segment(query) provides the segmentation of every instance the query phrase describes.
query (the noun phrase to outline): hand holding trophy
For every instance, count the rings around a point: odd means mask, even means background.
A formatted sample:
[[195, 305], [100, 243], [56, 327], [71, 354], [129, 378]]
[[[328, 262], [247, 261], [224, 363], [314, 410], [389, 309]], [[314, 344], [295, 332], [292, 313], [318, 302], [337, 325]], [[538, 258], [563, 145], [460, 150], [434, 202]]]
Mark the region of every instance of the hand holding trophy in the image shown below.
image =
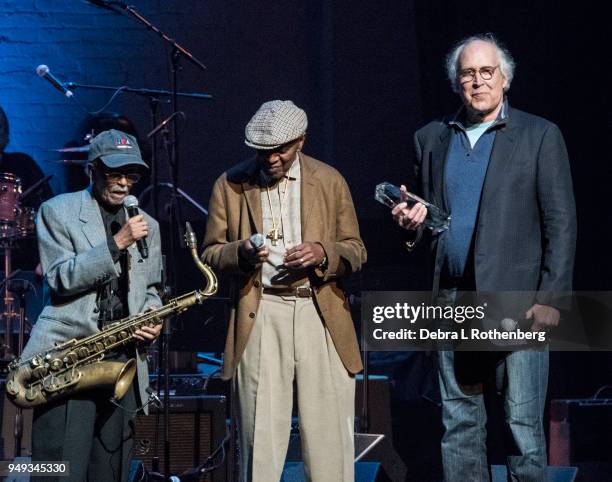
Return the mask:
[[423, 224], [432, 231], [432, 234], [437, 235], [447, 230], [450, 222], [451, 216], [443, 210], [414, 194], [407, 191], [402, 191], [396, 186], [388, 182], [384, 182], [376, 185], [375, 196], [376, 200], [390, 208], [394, 208], [398, 204], [402, 202], [406, 202], [409, 209], [417, 203], [423, 204], [427, 209], [427, 215]]

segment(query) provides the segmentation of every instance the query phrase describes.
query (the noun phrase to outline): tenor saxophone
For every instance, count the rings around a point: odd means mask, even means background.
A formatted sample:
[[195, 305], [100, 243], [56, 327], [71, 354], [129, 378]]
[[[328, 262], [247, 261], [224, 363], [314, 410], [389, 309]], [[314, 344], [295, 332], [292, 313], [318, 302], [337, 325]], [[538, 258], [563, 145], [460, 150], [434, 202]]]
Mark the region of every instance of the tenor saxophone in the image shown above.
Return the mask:
[[216, 276], [209, 266], [202, 262], [197, 253], [197, 240], [190, 223], [186, 223], [185, 240], [195, 263], [206, 279], [206, 287], [176, 297], [160, 308], [120, 320], [103, 328], [100, 332], [83, 338], [69, 340], [45, 352], [39, 353], [25, 360], [17, 359], [10, 364], [6, 384], [6, 391], [10, 400], [16, 405], [23, 408], [30, 408], [73, 395], [86, 390], [104, 388], [113, 391], [113, 399], [120, 400], [128, 390], [136, 373], [136, 361], [132, 358], [126, 362], [105, 360], [106, 355], [113, 350], [134, 342], [134, 333], [144, 326], [153, 326], [161, 324], [167, 317], [181, 313], [195, 304], [200, 304], [217, 292], [218, 284]]

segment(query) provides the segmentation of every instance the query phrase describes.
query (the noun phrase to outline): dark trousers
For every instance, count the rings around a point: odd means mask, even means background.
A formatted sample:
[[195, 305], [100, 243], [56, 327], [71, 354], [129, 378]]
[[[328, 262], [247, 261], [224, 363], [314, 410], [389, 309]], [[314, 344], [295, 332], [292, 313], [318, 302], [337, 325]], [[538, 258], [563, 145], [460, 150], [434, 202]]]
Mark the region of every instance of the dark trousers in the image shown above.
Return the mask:
[[[50, 477], [31, 478], [42, 482], [97, 481], [104, 482], [127, 481], [133, 441], [133, 413], [122, 410], [109, 401], [110, 391], [91, 391], [82, 397], [74, 398], [43, 406], [34, 410], [32, 441], [32, 461], [69, 461], [69, 477], [54, 478]], [[135, 410], [136, 404], [133, 384], [119, 403], [128, 410]]]

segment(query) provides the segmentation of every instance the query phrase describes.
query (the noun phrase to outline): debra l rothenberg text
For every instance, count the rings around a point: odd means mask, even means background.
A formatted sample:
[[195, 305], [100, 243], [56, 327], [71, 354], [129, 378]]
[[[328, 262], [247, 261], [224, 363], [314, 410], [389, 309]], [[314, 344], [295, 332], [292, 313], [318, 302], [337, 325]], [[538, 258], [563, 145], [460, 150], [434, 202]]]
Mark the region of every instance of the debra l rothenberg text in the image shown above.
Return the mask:
[[498, 330], [494, 329], [484, 330], [474, 328], [469, 330], [462, 328], [456, 331], [449, 331], [438, 329], [429, 329], [423, 328], [418, 330], [405, 328], [394, 330], [386, 330], [381, 328], [377, 328], [371, 331], [373, 340], [402, 340], [415, 341], [438, 340], [493, 340], [516, 341], [529, 341], [546, 342], [546, 332], [534, 332], [522, 330], [508, 331]]

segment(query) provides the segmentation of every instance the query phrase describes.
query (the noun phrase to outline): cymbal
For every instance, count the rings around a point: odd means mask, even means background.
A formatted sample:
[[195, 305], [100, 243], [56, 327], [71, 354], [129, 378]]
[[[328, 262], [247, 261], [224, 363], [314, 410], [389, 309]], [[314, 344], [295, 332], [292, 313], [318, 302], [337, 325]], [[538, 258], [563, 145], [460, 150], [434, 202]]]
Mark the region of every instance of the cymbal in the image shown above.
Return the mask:
[[80, 153], [89, 152], [90, 146], [88, 145], [83, 145], [85, 146], [71, 147], [67, 147], [56, 149], [51, 149], [56, 152], [69, 153]]

